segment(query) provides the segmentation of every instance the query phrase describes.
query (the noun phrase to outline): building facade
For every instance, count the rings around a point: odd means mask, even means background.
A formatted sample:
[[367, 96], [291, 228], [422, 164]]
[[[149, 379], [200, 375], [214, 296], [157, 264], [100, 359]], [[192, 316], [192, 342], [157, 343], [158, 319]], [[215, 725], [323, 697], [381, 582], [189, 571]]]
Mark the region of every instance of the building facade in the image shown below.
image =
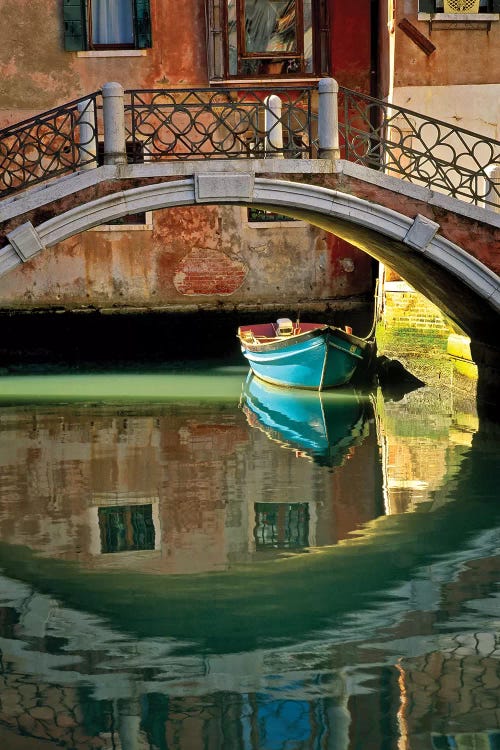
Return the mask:
[[[180, 5], [158, 0], [63, 0], [37, 0], [33, 3], [12, 3], [9, 28], [4, 28], [0, 55], [3, 72], [0, 96], [0, 127], [4, 127], [100, 89], [106, 81], [118, 81], [127, 89], [181, 90], [199, 87], [240, 91], [269, 85], [269, 89], [315, 87], [322, 76], [333, 75], [344, 85], [366, 93], [374, 93], [374, 1], [358, 0], [354, 10], [339, 0], [295, 0], [281, 3], [253, 0], [188, 0]], [[350, 308], [362, 305], [371, 297], [373, 266], [371, 259], [349, 244], [307, 223], [235, 206], [209, 206], [171, 209], [127, 217], [126, 224], [99, 226], [62, 243], [0, 281], [0, 308], [6, 311], [33, 310], [106, 310], [150, 311], [207, 309], [234, 310], [248, 308], [293, 310]], [[37, 53], [32, 55], [33, 29], [37, 29]]]
[[[500, 2], [493, 0], [389, 0], [381, 16], [380, 35], [380, 96], [400, 107], [481, 135], [491, 139], [500, 140]], [[432, 305], [388, 268], [385, 268], [385, 283], [387, 320], [398, 326], [396, 319], [403, 310], [407, 326], [411, 327], [410, 318], [417, 311], [418, 321], [428, 320], [438, 312]], [[409, 146], [416, 134], [411, 131], [412, 124], [417, 130], [421, 123], [410, 112], [406, 121], [401, 123], [401, 136]], [[440, 319], [439, 312], [432, 329], [447, 336], [452, 329], [448, 320]], [[443, 159], [453, 158], [453, 142], [443, 146]], [[456, 153], [460, 153], [460, 140], [457, 136]]]

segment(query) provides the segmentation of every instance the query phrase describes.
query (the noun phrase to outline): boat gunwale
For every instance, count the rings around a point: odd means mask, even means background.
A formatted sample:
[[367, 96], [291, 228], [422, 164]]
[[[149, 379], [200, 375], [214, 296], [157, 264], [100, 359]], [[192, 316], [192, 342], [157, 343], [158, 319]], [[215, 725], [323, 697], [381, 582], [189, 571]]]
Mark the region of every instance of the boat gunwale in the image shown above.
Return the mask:
[[325, 325], [309, 331], [306, 331], [286, 337], [270, 339], [268, 341], [255, 343], [245, 340], [238, 334], [242, 347], [251, 352], [270, 352], [288, 348], [296, 344], [300, 344], [309, 340], [323, 336], [328, 331], [329, 325]]
[[244, 339], [238, 332], [238, 337], [240, 341], [242, 348], [250, 352], [261, 353], [277, 351], [291, 347], [297, 344], [301, 344], [315, 338], [325, 337], [329, 334], [336, 336], [350, 344], [355, 345], [364, 350], [371, 342], [360, 338], [339, 328], [324, 324], [314, 329], [289, 336], [280, 338], [272, 338], [266, 341], [251, 342]]

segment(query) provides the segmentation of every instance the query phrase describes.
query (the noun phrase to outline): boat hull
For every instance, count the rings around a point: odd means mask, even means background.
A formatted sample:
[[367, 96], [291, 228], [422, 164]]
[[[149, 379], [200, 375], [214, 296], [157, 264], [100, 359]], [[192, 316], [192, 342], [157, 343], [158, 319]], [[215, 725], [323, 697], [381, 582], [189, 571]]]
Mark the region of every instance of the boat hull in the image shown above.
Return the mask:
[[255, 375], [265, 381], [276, 385], [294, 388], [303, 388], [319, 390], [341, 386], [349, 383], [360, 362], [364, 359], [365, 342], [353, 336], [327, 326], [323, 326], [305, 335], [299, 335], [280, 340], [271, 345], [249, 345], [242, 342], [242, 352]]

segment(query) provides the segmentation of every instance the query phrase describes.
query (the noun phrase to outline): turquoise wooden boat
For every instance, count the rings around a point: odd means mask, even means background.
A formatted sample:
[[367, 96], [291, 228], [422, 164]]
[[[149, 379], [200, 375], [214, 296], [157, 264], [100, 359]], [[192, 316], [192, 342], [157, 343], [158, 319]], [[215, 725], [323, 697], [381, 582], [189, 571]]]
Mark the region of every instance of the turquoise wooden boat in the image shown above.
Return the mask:
[[265, 381], [280, 386], [321, 390], [348, 384], [359, 366], [368, 360], [368, 355], [372, 348], [372, 342], [354, 336], [350, 331], [319, 323], [293, 323], [289, 318], [282, 318], [273, 323], [239, 326], [238, 333], [242, 352], [255, 375]]

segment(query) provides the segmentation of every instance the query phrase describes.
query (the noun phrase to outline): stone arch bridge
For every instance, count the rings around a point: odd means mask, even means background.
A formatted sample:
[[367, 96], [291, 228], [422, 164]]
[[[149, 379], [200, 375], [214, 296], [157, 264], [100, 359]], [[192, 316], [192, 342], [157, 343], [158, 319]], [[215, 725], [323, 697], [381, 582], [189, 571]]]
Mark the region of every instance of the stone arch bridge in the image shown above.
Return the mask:
[[[436, 181], [423, 184], [422, 160], [430, 160], [429, 148], [424, 142], [408, 151], [403, 136], [393, 135], [397, 127], [388, 120], [394, 114], [385, 110], [383, 169], [373, 161], [374, 132], [358, 125], [355, 139], [349, 140], [348, 122], [338, 123], [338, 88], [330, 78], [320, 82], [317, 120], [300, 112], [301, 141], [305, 153], [289, 154], [294, 133], [289, 132], [286, 145], [283, 140], [283, 123], [291, 120], [283, 115], [281, 100], [275, 95], [264, 99], [264, 126], [260, 126], [239, 103], [229, 105], [229, 114], [221, 122], [221, 103], [217, 101], [218, 132], [222, 130], [232, 138], [225, 152], [206, 123], [207, 112], [214, 112], [204, 105], [204, 140], [182, 158], [154, 159], [156, 144], [150, 147], [150, 158], [132, 164], [127, 156], [127, 111], [119, 84], [107, 84], [103, 91], [102, 115], [96, 115], [92, 98], [77, 102], [79, 117], [71, 147], [78, 154], [68, 169], [57, 169], [39, 177], [42, 160], [37, 161], [38, 172], [16, 164], [10, 170], [0, 207], [0, 275], [8, 272], [40, 252], [76, 234], [129, 214], [177, 206], [223, 204], [254, 206], [301, 219], [334, 233], [388, 265], [441, 309], [471, 337], [473, 356], [479, 368], [480, 393], [487, 402], [495, 404], [500, 377], [500, 243], [498, 143], [478, 138], [488, 157], [481, 165], [469, 163], [480, 152], [478, 141], [467, 151], [468, 165], [462, 170], [456, 151], [451, 164], [444, 170], [441, 156], [435, 158]], [[242, 152], [238, 139], [244, 115], [247, 139], [249, 123], [254, 123], [254, 150]], [[104, 122], [104, 164], [99, 167], [96, 156], [99, 116]], [[19, 134], [11, 128], [0, 132], [0, 155], [2, 143]], [[355, 157], [360, 138], [364, 144], [364, 159]], [[377, 159], [381, 153], [381, 137], [377, 137]], [[308, 139], [303, 139], [304, 125], [310, 127]], [[192, 110], [183, 105], [192, 126]], [[27, 179], [14, 182], [21, 170]], [[208, 146], [219, 149], [215, 159]], [[439, 124], [442, 144], [444, 123]], [[396, 113], [400, 119], [406, 112], [400, 109]]]

